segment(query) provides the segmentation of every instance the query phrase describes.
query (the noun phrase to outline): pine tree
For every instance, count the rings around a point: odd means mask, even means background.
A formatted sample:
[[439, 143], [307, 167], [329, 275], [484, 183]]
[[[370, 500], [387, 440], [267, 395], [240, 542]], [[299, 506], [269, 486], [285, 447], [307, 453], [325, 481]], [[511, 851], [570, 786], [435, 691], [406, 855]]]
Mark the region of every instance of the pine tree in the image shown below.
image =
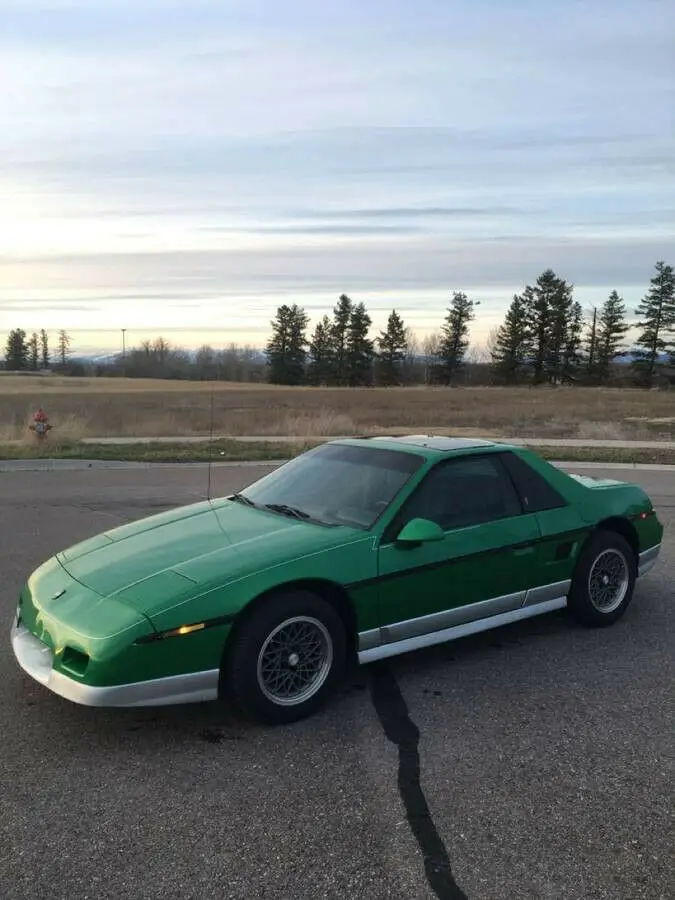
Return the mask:
[[284, 304], [277, 309], [276, 317], [271, 323], [273, 332], [266, 349], [269, 381], [276, 384], [297, 385], [304, 383], [307, 351], [306, 329], [308, 322], [308, 316], [302, 308], [295, 304], [291, 306]]
[[634, 367], [639, 383], [647, 388], [652, 386], [660, 355], [670, 349], [673, 356], [673, 341], [668, 339], [675, 329], [675, 274], [672, 266], [666, 265], [663, 260], [656, 263], [656, 274], [650, 281], [650, 289], [638, 306], [636, 313], [640, 318], [637, 324], [642, 331], [636, 342], [639, 348], [635, 353]]
[[28, 343], [28, 364], [31, 370], [37, 371], [39, 367], [39, 338], [37, 332], [33, 332]]
[[41, 366], [42, 369], [49, 369], [50, 361], [49, 343], [47, 331], [42, 329], [40, 333], [40, 344]]
[[532, 337], [532, 360], [533, 380], [536, 385], [543, 382], [546, 376], [546, 359], [548, 347], [550, 326], [550, 305], [546, 290], [547, 284], [534, 286], [527, 285], [522, 294], [528, 314], [528, 327]]
[[67, 364], [70, 353], [71, 338], [66, 331], [62, 329], [59, 331], [58, 342], [58, 355], [60, 363], [63, 367]]
[[518, 381], [530, 359], [532, 352], [532, 339], [530, 329], [530, 320], [528, 307], [525, 299], [522, 295], [514, 294], [512, 301], [506, 314], [504, 322], [497, 332], [495, 338], [494, 347], [491, 353], [493, 369], [509, 384]]
[[588, 334], [585, 341], [586, 356], [585, 361], [586, 377], [589, 382], [593, 382], [597, 379], [598, 355], [598, 336], [597, 307], [593, 307], [591, 319], [588, 329]]
[[578, 302], [573, 302], [570, 307], [565, 335], [560, 374], [561, 380], [573, 379], [577, 373], [581, 364], [581, 352], [583, 329], [583, 312], [581, 306]]
[[362, 302], [352, 306], [347, 335], [346, 350], [346, 356], [348, 368], [348, 385], [353, 386], [364, 386], [372, 383], [372, 372], [375, 353], [373, 342], [368, 336], [372, 321], [365, 306]]
[[324, 315], [321, 320], [317, 323], [309, 345], [309, 354], [310, 360], [308, 368], [308, 380], [310, 384], [317, 386], [329, 385], [334, 368], [334, 356], [332, 340], [332, 326], [329, 317]]
[[595, 371], [597, 378], [600, 383], [606, 382], [609, 377], [611, 366], [615, 359], [625, 353], [620, 347], [630, 326], [626, 321], [626, 309], [623, 299], [614, 289], [603, 305], [600, 314], [597, 329], [597, 338]]
[[6, 342], [5, 361], [5, 366], [7, 370], [16, 371], [27, 368], [29, 354], [28, 345], [26, 339], [26, 332], [22, 329], [14, 329], [9, 334]]
[[578, 354], [580, 338], [581, 310], [573, 301], [573, 287], [557, 276], [551, 269], [546, 269], [537, 279], [534, 286], [527, 285], [522, 295], [528, 312], [529, 329], [532, 336], [532, 364], [535, 383], [550, 382], [557, 383], [564, 377], [570, 374]]
[[351, 299], [345, 294], [341, 294], [333, 311], [333, 320], [330, 331], [331, 345], [331, 383], [343, 386], [349, 384], [350, 377], [348, 355], [348, 336], [354, 305]]
[[382, 331], [376, 340], [379, 349], [377, 370], [378, 382], [384, 386], [400, 385], [402, 381], [402, 372], [406, 359], [408, 341], [403, 321], [397, 311], [393, 310], [388, 318], [386, 331]]
[[567, 362], [570, 357], [568, 346], [576, 341], [576, 336], [570, 332], [578, 327], [581, 316], [576, 317], [572, 296], [572, 287], [563, 280], [554, 276], [554, 281], [549, 282], [552, 289], [547, 295], [547, 299], [549, 306], [549, 330], [546, 350], [544, 355], [546, 378], [554, 384], [560, 383], [568, 372]]
[[451, 384], [454, 378], [463, 365], [465, 355], [469, 345], [469, 325], [475, 316], [474, 308], [479, 302], [469, 299], [464, 292], [454, 292], [446, 318], [441, 329], [441, 339], [438, 351], [438, 374], [441, 381], [447, 385]]

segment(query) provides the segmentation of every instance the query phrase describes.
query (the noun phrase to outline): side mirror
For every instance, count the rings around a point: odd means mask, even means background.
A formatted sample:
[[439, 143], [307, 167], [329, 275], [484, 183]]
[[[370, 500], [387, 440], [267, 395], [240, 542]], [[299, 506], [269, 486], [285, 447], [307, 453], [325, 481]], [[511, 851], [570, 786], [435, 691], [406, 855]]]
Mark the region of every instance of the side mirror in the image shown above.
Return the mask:
[[443, 540], [445, 536], [444, 532], [441, 527], [434, 522], [421, 518], [415, 518], [408, 522], [403, 528], [396, 539], [396, 544], [405, 547], [409, 547], [430, 542]]

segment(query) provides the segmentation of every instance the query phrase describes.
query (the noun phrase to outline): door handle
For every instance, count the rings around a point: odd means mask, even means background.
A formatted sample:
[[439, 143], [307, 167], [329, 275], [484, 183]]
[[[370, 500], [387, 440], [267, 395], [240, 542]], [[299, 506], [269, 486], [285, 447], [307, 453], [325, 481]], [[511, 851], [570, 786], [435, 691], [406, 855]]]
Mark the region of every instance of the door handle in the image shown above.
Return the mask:
[[535, 546], [529, 545], [527, 546], [517, 547], [513, 548], [513, 555], [518, 556], [523, 556], [528, 555], [534, 553]]

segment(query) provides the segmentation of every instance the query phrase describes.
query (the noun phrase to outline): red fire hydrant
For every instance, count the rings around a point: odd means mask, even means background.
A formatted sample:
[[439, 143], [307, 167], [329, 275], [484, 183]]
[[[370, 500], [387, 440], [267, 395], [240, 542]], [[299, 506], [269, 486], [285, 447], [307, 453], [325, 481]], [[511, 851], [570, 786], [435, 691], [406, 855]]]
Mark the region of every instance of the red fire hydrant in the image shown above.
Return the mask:
[[49, 418], [41, 407], [33, 415], [33, 424], [30, 425], [30, 429], [35, 432], [35, 434], [38, 440], [44, 440], [48, 433], [53, 427], [49, 422]]

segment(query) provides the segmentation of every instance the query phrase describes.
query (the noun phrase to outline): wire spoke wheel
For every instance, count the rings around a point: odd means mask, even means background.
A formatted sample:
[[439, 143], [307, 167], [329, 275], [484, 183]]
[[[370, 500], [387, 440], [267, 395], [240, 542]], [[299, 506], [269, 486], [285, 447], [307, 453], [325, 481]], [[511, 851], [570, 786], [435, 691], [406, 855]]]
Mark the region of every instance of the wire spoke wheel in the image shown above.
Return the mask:
[[594, 608], [599, 612], [605, 614], [614, 612], [622, 603], [629, 588], [630, 578], [629, 566], [625, 557], [618, 549], [605, 549], [595, 560], [590, 570], [588, 581], [588, 596]]
[[292, 706], [305, 702], [320, 690], [329, 675], [333, 661], [333, 645], [329, 631], [321, 621], [309, 616], [294, 616], [283, 621], [267, 636], [258, 654], [257, 667], [257, 680], [261, 691], [272, 703], [283, 706]]

